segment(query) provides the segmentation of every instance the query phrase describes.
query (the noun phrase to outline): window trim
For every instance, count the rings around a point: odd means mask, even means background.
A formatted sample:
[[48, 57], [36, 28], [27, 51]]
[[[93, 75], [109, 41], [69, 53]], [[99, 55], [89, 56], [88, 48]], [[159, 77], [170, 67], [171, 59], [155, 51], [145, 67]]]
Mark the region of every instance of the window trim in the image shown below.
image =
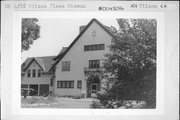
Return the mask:
[[27, 71], [27, 77], [30, 78], [31, 76], [31, 70], [29, 68]]
[[105, 44], [93, 44], [91, 45], [84, 45], [84, 50], [85, 52], [92, 51], [105, 50]]
[[54, 86], [53, 82], [54, 84], [54, 79], [52, 77], [50, 80], [50, 86], [53, 87]]
[[[68, 81], [57, 81], [57, 88], [66, 88], [64, 89], [68, 88], [68, 90], [70, 88], [74, 88], [74, 81], [72, 80]], [[67, 86], [68, 83], [68, 87]]]
[[82, 80], [78, 80], [77, 83], [77, 87], [78, 89], [82, 89]]
[[39, 73], [37, 73], [37, 77], [41, 77], [41, 68], [40, 70], [39, 68], [37, 72]]
[[[62, 71], [70, 71], [70, 61], [62, 61]], [[66, 66], [67, 68], [64, 68], [63, 64], [65, 64], [66, 63]], [[69, 63], [69, 68], [67, 67], [67, 63]], [[67, 69], [68, 68], [68, 69]]]
[[[92, 68], [93, 69], [93, 68], [100, 68], [100, 60], [99, 59], [96, 59], [96, 60], [89, 60], [89, 68]], [[96, 64], [99, 63], [98, 65], [96, 65], [96, 66], [91, 64]], [[95, 62], [97, 62], [95, 63]], [[92, 63], [91, 63], [92, 62]], [[95, 67], [94, 67], [95, 66]], [[97, 66], [97, 67], [96, 67]]]
[[[33, 69], [32, 72], [32, 77], [35, 78], [36, 76], [36, 69]], [[35, 72], [34, 73], [34, 71], [35, 71]]]

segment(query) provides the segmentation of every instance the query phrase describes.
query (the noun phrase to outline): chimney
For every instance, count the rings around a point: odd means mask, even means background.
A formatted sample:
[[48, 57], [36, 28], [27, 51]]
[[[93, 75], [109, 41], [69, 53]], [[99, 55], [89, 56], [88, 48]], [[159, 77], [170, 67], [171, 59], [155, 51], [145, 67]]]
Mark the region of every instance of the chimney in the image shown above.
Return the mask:
[[87, 25], [83, 25], [79, 27], [79, 33], [81, 33], [84, 29], [86, 26]]

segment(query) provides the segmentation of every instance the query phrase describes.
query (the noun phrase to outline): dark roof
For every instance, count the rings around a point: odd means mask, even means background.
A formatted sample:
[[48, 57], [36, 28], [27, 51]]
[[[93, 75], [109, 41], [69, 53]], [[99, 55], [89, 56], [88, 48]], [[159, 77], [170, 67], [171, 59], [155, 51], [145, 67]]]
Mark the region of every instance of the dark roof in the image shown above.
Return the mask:
[[62, 55], [62, 52], [63, 54], [68, 47], [63, 47], [59, 53], [55, 58], [52, 59], [55, 60], [58, 58], [58, 56]]
[[43, 57], [31, 57], [27, 58], [23, 64], [22, 63], [21, 69], [22, 67], [22, 72], [26, 71], [28, 68], [32, 63], [34, 61], [37, 63], [42, 70], [44, 72], [48, 72], [51, 67], [54, 63], [55, 61], [52, 59], [56, 56], [45, 56]]
[[53, 64], [52, 68], [56, 66], [59, 62], [66, 54], [72, 47], [76, 42], [85, 32], [93, 22], [95, 22], [102, 28], [111, 36], [113, 37], [111, 38], [117, 39], [110, 33], [111, 32], [107, 30], [106, 26], [105, 26], [97, 20], [98, 19], [93, 18], [80, 33], [74, 40], [70, 45], [65, 51], [65, 52], [61, 54], [56, 56], [56, 62]]

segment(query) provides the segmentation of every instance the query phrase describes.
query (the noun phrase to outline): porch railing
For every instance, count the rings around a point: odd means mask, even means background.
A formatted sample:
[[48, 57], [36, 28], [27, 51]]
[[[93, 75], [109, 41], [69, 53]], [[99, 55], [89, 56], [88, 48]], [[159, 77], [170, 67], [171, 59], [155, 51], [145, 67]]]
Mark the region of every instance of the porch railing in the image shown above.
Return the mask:
[[103, 67], [95, 68], [84, 67], [84, 72], [86, 77], [87, 76], [91, 74], [101, 73], [103, 71]]
[[99, 72], [103, 71], [103, 67], [95, 68], [84, 67], [84, 72]]

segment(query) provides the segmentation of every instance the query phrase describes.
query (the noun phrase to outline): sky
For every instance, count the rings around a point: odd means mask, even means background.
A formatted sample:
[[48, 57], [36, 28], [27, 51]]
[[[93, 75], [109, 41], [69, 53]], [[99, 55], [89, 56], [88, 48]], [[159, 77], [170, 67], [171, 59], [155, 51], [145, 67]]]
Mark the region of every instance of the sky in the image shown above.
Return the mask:
[[[33, 45], [31, 45], [30, 49], [27, 51], [22, 52], [22, 58], [21, 56], [22, 62], [29, 57], [51, 56], [55, 56], [59, 53], [63, 46], [64, 47], [68, 47], [74, 39], [78, 36], [79, 32], [79, 26], [83, 25], [87, 25], [91, 20], [92, 19], [38, 19], [39, 21], [38, 23], [41, 28], [40, 31], [40, 38], [34, 41]], [[115, 19], [97, 19], [98, 21], [107, 26], [113, 26], [117, 28], [118, 27], [117, 23]]]

